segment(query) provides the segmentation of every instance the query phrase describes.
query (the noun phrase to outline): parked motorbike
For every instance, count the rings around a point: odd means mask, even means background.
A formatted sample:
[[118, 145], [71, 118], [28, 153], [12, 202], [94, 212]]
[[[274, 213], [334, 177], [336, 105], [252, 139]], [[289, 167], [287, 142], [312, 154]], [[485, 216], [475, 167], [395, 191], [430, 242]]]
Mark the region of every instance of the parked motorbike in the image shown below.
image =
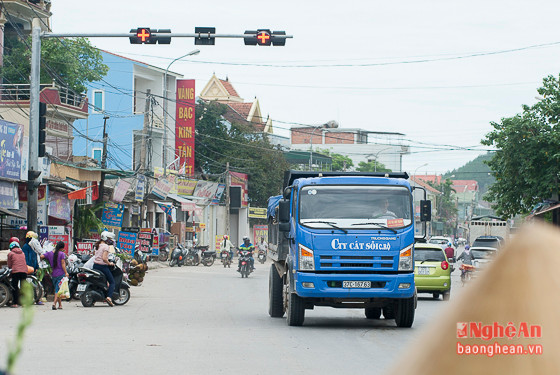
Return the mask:
[[230, 252], [226, 251], [227, 250], [222, 250], [220, 254], [222, 265], [223, 263], [224, 268], [226, 268], [226, 267], [230, 268], [232, 261]]
[[138, 243], [135, 247], [134, 258], [138, 263], [139, 264], [146, 264], [149, 259], [150, 255], [152, 252], [152, 250], [146, 251], [141, 251], [139, 246]]
[[216, 256], [216, 252], [213, 250], [209, 250], [209, 246], [198, 246], [198, 247], [201, 251], [201, 263], [205, 266], [211, 266], [214, 264]]
[[12, 296], [12, 289], [10, 281], [11, 269], [7, 268], [2, 268], [0, 271], [0, 307], [7, 305], [10, 300], [11, 302]]
[[258, 259], [261, 264], [264, 264], [266, 261], [266, 254], [264, 250], [259, 250], [258, 255]]
[[68, 264], [67, 269], [68, 275], [68, 283], [70, 298], [67, 299], [68, 302], [72, 299], [80, 300], [80, 293], [77, 292], [77, 288], [79, 284], [78, 274], [80, 273], [80, 268], [82, 268], [87, 261], [91, 258], [91, 255], [85, 254], [73, 254], [68, 257]]
[[160, 245], [159, 250], [158, 260], [161, 262], [163, 262], [167, 261], [169, 254], [169, 247], [167, 243], [165, 243]]
[[[80, 293], [80, 298], [81, 302], [84, 307], [91, 307], [97, 302], [105, 301], [105, 294], [108, 289], [107, 281], [105, 275], [97, 270], [81, 268], [78, 277], [80, 283], [77, 287], [77, 292]], [[130, 287], [123, 279], [123, 272], [121, 268], [116, 265], [114, 256], [110, 255], [110, 259], [115, 265], [110, 267], [115, 283], [115, 289], [111, 298], [115, 305], [123, 305], [127, 303], [130, 298]]]
[[247, 278], [252, 271], [251, 262], [251, 252], [246, 250], [241, 250], [243, 251], [239, 251], [240, 257], [240, 262], [241, 264], [240, 269], [241, 277], [243, 278]]
[[187, 250], [185, 247], [180, 244], [177, 244], [177, 246], [173, 251], [170, 258], [169, 262], [169, 266], [172, 267], [176, 264], [179, 268], [180, 267], [185, 264], [186, 260]]
[[198, 253], [198, 249], [195, 247], [190, 247], [187, 252], [186, 261], [186, 265], [189, 266], [197, 266], [200, 262], [200, 258]]

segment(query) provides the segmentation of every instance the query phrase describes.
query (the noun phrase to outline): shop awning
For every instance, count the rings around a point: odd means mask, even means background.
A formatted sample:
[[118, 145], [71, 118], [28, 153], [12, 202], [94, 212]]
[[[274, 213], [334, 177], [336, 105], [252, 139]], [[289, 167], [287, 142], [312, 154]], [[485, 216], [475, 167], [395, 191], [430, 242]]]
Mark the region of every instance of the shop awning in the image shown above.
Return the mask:
[[18, 218], [26, 220], [27, 219], [26, 216], [21, 215], [13, 212], [7, 209], [1, 208], [0, 209], [0, 216], [9, 216]]
[[181, 210], [184, 211], [194, 211], [198, 208], [197, 207], [196, 203], [189, 199], [180, 196], [176, 194], [168, 194], [168, 198], [170, 198], [181, 204]]

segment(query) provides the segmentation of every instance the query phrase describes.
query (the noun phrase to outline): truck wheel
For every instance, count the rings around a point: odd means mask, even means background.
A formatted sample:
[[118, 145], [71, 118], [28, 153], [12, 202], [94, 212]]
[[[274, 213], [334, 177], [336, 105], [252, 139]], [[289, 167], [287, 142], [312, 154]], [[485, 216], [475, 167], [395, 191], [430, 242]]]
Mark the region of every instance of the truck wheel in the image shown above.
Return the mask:
[[412, 326], [414, 319], [415, 312], [414, 303], [414, 297], [411, 298], [399, 300], [396, 305], [395, 318], [396, 323], [398, 327], [403, 327], [408, 328]]
[[279, 318], [283, 317], [285, 312], [283, 302], [283, 281], [278, 272], [274, 264], [272, 264], [270, 268], [269, 277], [269, 315], [274, 318]]
[[395, 310], [393, 304], [391, 304], [383, 308], [383, 315], [385, 319], [395, 319]]
[[287, 322], [289, 326], [302, 326], [304, 321], [305, 315], [305, 308], [303, 299], [294, 293], [290, 293], [288, 297], [288, 305], [287, 318]]
[[365, 315], [367, 319], [379, 319], [381, 315], [381, 308], [377, 307], [372, 307], [374, 308], [365, 308]]

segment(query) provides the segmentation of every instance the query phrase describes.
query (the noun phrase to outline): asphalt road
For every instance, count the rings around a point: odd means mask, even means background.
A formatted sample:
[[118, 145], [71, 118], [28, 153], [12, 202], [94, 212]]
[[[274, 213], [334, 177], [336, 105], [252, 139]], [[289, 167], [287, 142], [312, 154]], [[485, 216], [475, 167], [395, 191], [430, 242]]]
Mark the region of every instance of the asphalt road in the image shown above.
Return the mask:
[[[63, 310], [51, 311], [51, 305], [37, 306], [33, 324], [26, 334], [25, 344], [14, 374], [111, 373], [130, 374], [168, 373], [173, 372], [193, 374], [285, 374], [313, 373], [330, 374], [367, 373], [374, 374], [383, 373], [398, 361], [407, 358], [402, 347], [413, 341], [421, 346], [420, 331], [448, 306], [449, 302], [434, 300], [428, 295], [420, 295], [414, 326], [409, 329], [398, 329], [393, 321], [370, 321], [365, 319], [363, 310], [318, 307], [307, 311], [304, 327], [287, 327], [285, 319], [272, 319], [267, 314], [269, 261], [264, 265], [256, 264], [257, 270], [247, 279], [242, 279], [234, 268], [224, 269], [222, 265], [155, 269], [148, 271], [143, 286], [131, 288], [132, 297], [127, 305], [112, 308], [100, 303], [91, 308], [83, 308], [79, 301], [66, 303]], [[0, 308], [0, 368], [6, 364], [7, 341], [12, 339], [20, 314], [20, 309]], [[451, 300], [460, 295], [461, 288], [456, 269]]]

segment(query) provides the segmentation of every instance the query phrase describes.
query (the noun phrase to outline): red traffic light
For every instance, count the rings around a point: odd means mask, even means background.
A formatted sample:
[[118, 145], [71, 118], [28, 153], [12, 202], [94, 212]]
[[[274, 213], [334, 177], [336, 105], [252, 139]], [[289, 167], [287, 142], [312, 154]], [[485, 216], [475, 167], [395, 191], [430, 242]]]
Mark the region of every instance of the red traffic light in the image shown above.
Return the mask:
[[257, 30], [256, 39], [257, 37], [257, 44], [263, 46], [270, 46], [271, 44], [271, 34], [270, 30], [266, 30], [260, 29], [262, 30]]
[[136, 33], [137, 38], [142, 42], [140, 43], [145, 43], [149, 41], [151, 37], [151, 33], [150, 28], [138, 28], [136, 32]]

